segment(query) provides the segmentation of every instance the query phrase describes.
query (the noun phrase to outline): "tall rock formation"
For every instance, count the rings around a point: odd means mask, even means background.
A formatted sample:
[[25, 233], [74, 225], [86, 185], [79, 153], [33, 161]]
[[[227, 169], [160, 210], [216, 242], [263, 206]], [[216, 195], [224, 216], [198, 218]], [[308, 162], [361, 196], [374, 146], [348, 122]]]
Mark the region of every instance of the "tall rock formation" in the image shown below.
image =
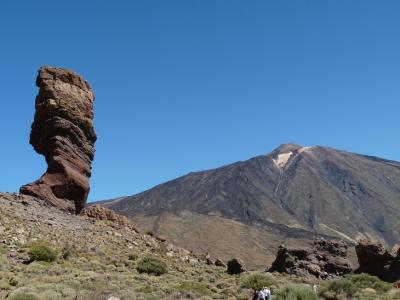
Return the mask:
[[93, 105], [95, 96], [88, 82], [72, 71], [61, 68], [45, 67], [40, 68], [36, 81], [39, 91], [35, 103], [35, 117], [31, 128], [30, 143], [38, 153], [44, 155], [48, 166], [46, 173], [36, 181], [21, 187], [20, 192], [40, 198], [61, 209], [75, 213], [80, 213], [85, 205], [89, 191], [89, 179], [91, 175], [91, 163], [94, 157], [96, 136], [93, 125]]

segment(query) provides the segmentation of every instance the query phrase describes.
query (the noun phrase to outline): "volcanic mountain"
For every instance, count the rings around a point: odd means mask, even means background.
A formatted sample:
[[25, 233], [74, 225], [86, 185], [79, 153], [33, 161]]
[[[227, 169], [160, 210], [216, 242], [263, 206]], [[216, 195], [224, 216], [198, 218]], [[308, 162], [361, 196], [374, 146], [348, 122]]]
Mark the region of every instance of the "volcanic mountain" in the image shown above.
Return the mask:
[[400, 240], [400, 163], [375, 157], [356, 154], [325, 147], [303, 147], [293, 144], [284, 144], [270, 153], [208, 171], [195, 172], [157, 186], [149, 190], [136, 195], [102, 202], [102, 204], [131, 219], [140, 228], [153, 231], [155, 235], [162, 235], [175, 243], [201, 253], [206, 253], [223, 258], [238, 256], [251, 265], [260, 265], [271, 262], [280, 244], [293, 245], [306, 244], [316, 237], [338, 237], [352, 243], [361, 238], [378, 238], [390, 246]]

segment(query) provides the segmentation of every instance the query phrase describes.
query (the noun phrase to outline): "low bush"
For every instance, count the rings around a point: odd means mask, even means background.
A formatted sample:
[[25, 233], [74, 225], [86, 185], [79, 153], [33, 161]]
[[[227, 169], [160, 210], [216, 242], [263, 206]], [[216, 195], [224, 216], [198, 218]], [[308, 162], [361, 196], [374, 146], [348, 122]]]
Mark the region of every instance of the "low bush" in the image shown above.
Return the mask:
[[330, 280], [322, 283], [319, 295], [324, 299], [329, 300], [356, 299], [362, 300], [367, 299], [392, 299], [390, 294], [388, 293], [392, 288], [391, 284], [382, 281], [377, 277], [366, 274], [358, 274], [356, 275], [351, 275], [341, 279]]
[[312, 289], [306, 287], [302, 285], [299, 285], [292, 284], [281, 287], [274, 295], [273, 298], [275, 300], [318, 300], [317, 296]]
[[39, 298], [33, 294], [25, 293], [21, 292], [17, 292], [12, 294], [8, 297], [7, 296], [7, 300], [38, 300]]
[[319, 294], [325, 299], [330, 300], [334, 300], [351, 299], [353, 295], [357, 292], [357, 288], [351, 280], [347, 278], [337, 279], [326, 281], [321, 284], [320, 292]]
[[347, 278], [359, 289], [371, 288], [373, 289], [379, 293], [385, 293], [392, 289], [392, 285], [389, 283], [381, 281], [379, 278], [366, 274], [358, 274], [356, 275], [352, 275]]
[[186, 281], [181, 283], [177, 286], [176, 290], [180, 292], [194, 292], [202, 296], [210, 295], [211, 293], [210, 289], [204, 284], [203, 284], [199, 282], [190, 281]]
[[51, 262], [55, 261], [57, 257], [57, 253], [55, 250], [48, 246], [44, 244], [35, 244], [30, 247], [30, 248], [28, 252], [29, 257], [31, 261], [40, 261]]
[[244, 288], [256, 290], [260, 290], [264, 287], [270, 287], [276, 285], [276, 281], [270, 276], [268, 276], [263, 274], [255, 273], [257, 274], [252, 274], [245, 277], [242, 282], [241, 286]]
[[140, 273], [145, 273], [158, 276], [167, 273], [167, 266], [164, 262], [157, 258], [149, 256], [146, 256], [139, 261], [136, 266], [136, 270]]

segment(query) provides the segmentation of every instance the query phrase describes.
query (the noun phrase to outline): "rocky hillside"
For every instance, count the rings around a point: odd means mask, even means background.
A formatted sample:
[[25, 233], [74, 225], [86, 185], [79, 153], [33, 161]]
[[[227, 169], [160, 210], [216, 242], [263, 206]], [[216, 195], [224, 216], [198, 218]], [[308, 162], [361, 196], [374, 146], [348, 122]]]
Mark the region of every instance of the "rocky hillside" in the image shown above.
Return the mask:
[[[309, 255], [301, 256], [302, 261], [295, 264], [296, 268], [280, 270], [284, 273], [266, 273], [264, 268], [257, 270], [248, 269], [239, 259], [234, 259], [227, 263], [227, 268], [223, 261], [205, 255], [197, 256], [185, 249], [174, 246], [163, 238], [141, 233], [125, 218], [103, 208], [94, 206], [84, 211], [83, 215], [67, 214], [41, 200], [32, 197], [15, 194], [0, 193], [0, 299], [17, 300], [85, 300], [90, 299], [105, 300], [178, 299], [252, 299], [252, 288], [268, 286], [277, 300], [288, 299], [288, 295], [295, 295], [297, 299], [371, 299], [371, 294], [375, 299], [400, 300], [400, 292], [390, 284], [366, 275], [355, 275], [342, 279], [338, 278], [337, 268], [342, 266], [340, 258], [345, 258], [345, 254], [330, 251], [327, 257], [314, 254], [315, 250], [290, 250], [295, 256], [304, 251], [311, 251]], [[321, 276], [331, 271], [332, 280], [321, 280], [324, 276], [315, 277], [316, 273], [321, 268]], [[319, 291], [320, 298], [311, 290], [314, 283]], [[288, 266], [288, 259], [297, 261], [297, 257], [292, 256], [285, 260], [284, 266]], [[313, 271], [312, 276], [303, 276], [307, 270]], [[338, 291], [337, 285], [348, 287], [342, 291]], [[327, 243], [328, 248], [337, 244]], [[278, 253], [277, 262], [281, 258]]]
[[[124, 219], [111, 217], [112, 221], [107, 221], [108, 216], [93, 210], [89, 211], [90, 217], [67, 214], [41, 200], [32, 197], [15, 194], [0, 193], [0, 299], [14, 299], [45, 300], [68, 299], [83, 300], [92, 299], [105, 300], [112, 296], [122, 299], [191, 299], [210, 298], [219, 299], [228, 298], [232, 295], [239, 295], [244, 299], [248, 299], [251, 291], [240, 287], [240, 279], [229, 276], [226, 272], [226, 268], [209, 265], [186, 250], [175, 246], [164, 240], [137, 232], [132, 225], [125, 223]], [[140, 261], [147, 257], [155, 258], [161, 264], [154, 267], [161, 277], [143, 272], [138, 268]]]
[[356, 154], [323, 147], [302, 147], [292, 144], [285, 144], [268, 154], [208, 171], [192, 173], [155, 187], [137, 195], [106, 201], [101, 204], [130, 218], [142, 229], [151, 230], [172, 240], [176, 244], [201, 252], [207, 251], [213, 254], [224, 257], [239, 255], [250, 264], [261, 265], [267, 261], [271, 262], [280, 244], [295, 245], [306, 243], [317, 236], [336, 236], [353, 243], [360, 238], [379, 238], [390, 246], [400, 240], [400, 163], [379, 158]]

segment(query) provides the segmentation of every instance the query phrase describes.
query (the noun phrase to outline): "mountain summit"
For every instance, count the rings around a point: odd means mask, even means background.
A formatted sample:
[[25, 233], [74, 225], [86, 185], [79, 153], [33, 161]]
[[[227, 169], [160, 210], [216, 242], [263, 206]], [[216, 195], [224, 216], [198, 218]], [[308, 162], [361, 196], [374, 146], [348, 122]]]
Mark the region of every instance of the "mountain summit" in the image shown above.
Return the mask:
[[325, 147], [303, 147], [293, 144], [283, 144], [270, 153], [208, 171], [195, 172], [157, 186], [147, 191], [136, 195], [103, 202], [103, 205], [131, 218], [139, 226], [166, 236], [178, 244], [199, 251], [206, 251], [223, 256], [239, 252], [246, 259], [261, 263], [270, 257], [276, 250], [280, 243], [291, 244], [305, 243], [318, 236], [331, 237], [339, 237], [353, 243], [360, 238], [378, 238], [390, 245], [400, 239], [400, 163], [375, 157], [356, 154]]

